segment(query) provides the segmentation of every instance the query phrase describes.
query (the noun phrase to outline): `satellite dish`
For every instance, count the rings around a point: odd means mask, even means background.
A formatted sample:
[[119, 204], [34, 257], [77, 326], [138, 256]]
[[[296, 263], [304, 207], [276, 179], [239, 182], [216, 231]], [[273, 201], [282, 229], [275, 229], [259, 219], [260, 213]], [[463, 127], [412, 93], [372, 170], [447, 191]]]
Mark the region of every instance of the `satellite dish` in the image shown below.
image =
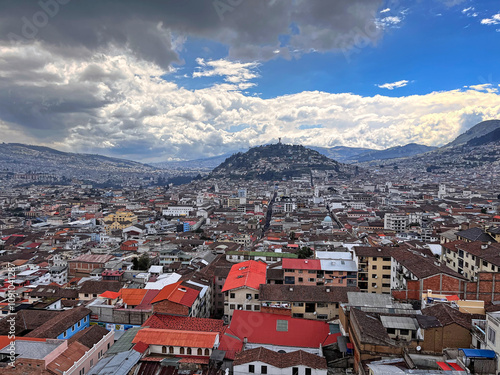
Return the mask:
[[416, 349], [419, 353], [421, 350], [421, 346], [417, 346]]

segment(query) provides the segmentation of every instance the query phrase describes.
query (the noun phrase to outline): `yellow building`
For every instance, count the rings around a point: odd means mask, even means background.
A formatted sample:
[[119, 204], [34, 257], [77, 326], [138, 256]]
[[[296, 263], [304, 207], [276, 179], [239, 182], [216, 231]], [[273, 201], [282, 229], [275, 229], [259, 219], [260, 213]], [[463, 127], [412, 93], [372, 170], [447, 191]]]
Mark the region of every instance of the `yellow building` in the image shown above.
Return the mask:
[[388, 247], [354, 247], [355, 254], [358, 259], [358, 286], [362, 292], [384, 294], [391, 294], [391, 254], [392, 248]]
[[107, 234], [111, 234], [112, 231], [118, 229], [122, 230], [138, 222], [137, 214], [136, 216], [133, 212], [127, 211], [118, 211], [118, 212], [110, 214], [104, 217], [103, 221], [104, 221], [106, 232]]

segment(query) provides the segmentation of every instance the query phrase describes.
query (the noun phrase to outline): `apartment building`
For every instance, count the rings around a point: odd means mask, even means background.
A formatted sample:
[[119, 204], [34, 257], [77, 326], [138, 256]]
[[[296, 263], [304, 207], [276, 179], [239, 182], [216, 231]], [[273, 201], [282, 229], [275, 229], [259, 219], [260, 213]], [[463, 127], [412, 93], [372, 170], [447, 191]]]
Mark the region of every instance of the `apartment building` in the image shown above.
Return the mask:
[[390, 294], [391, 290], [391, 253], [394, 248], [390, 247], [353, 247], [354, 254], [357, 258], [358, 266], [358, 286], [361, 291], [369, 293]]

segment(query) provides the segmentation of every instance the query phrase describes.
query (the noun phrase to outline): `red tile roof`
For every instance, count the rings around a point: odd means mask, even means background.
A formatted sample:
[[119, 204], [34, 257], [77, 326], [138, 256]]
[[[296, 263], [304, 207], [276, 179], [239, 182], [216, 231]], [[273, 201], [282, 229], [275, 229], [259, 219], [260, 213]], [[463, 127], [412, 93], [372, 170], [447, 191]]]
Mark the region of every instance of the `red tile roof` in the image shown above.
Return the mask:
[[138, 352], [140, 353], [144, 353], [149, 347], [149, 345], [141, 341], [140, 341], [134, 345], [133, 349]]
[[293, 259], [285, 258], [283, 260], [282, 267], [283, 269], [312, 270], [321, 270], [321, 265], [320, 260], [314, 259]]
[[161, 290], [151, 302], [153, 304], [162, 301], [166, 300], [186, 306], [192, 306], [199, 294], [199, 291], [185, 286], [181, 286], [181, 282], [177, 282], [166, 286]]
[[249, 287], [258, 290], [260, 285], [266, 283], [266, 272], [267, 266], [265, 263], [257, 261], [250, 260], [233, 265], [226, 279], [222, 292], [243, 287]]
[[141, 326], [159, 329], [173, 329], [186, 331], [215, 332], [223, 333], [226, 327], [223, 325], [223, 321], [218, 319], [199, 318], [179, 316], [159, 313], [156, 313], [146, 320], [146, 322]]
[[180, 347], [210, 348], [213, 348], [216, 343], [218, 335], [218, 332], [209, 332], [189, 331], [171, 330], [147, 328], [140, 329], [131, 343], [136, 343], [143, 342], [149, 345], [182, 346]]
[[99, 295], [99, 297], [110, 299], [115, 299], [119, 297], [120, 296], [120, 292], [117, 292], [107, 291]]
[[[241, 339], [246, 336], [249, 343], [254, 343], [284, 346], [312, 348], [319, 348], [320, 344], [325, 345], [331, 343], [330, 332], [329, 326], [326, 322], [313, 320], [308, 320], [297, 318], [293, 318], [281, 315], [241, 310], [235, 310], [229, 328], [233, 332]], [[283, 325], [287, 326], [286, 330], [281, 331], [277, 330], [278, 326], [278, 321], [287, 321]]]

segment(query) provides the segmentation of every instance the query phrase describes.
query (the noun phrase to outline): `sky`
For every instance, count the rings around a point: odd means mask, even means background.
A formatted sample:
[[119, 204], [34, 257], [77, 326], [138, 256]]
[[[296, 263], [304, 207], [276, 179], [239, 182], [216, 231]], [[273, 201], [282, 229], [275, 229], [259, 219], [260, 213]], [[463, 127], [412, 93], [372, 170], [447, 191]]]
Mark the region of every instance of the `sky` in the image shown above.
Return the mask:
[[500, 118], [500, 3], [496, 0], [168, 0], [159, 1], [2, 0], [0, 4], [0, 141], [43, 145], [63, 151], [94, 153], [145, 162], [196, 159], [224, 154], [281, 140], [285, 143], [326, 147], [345, 146], [381, 149], [411, 143], [440, 147], [481, 121]]

